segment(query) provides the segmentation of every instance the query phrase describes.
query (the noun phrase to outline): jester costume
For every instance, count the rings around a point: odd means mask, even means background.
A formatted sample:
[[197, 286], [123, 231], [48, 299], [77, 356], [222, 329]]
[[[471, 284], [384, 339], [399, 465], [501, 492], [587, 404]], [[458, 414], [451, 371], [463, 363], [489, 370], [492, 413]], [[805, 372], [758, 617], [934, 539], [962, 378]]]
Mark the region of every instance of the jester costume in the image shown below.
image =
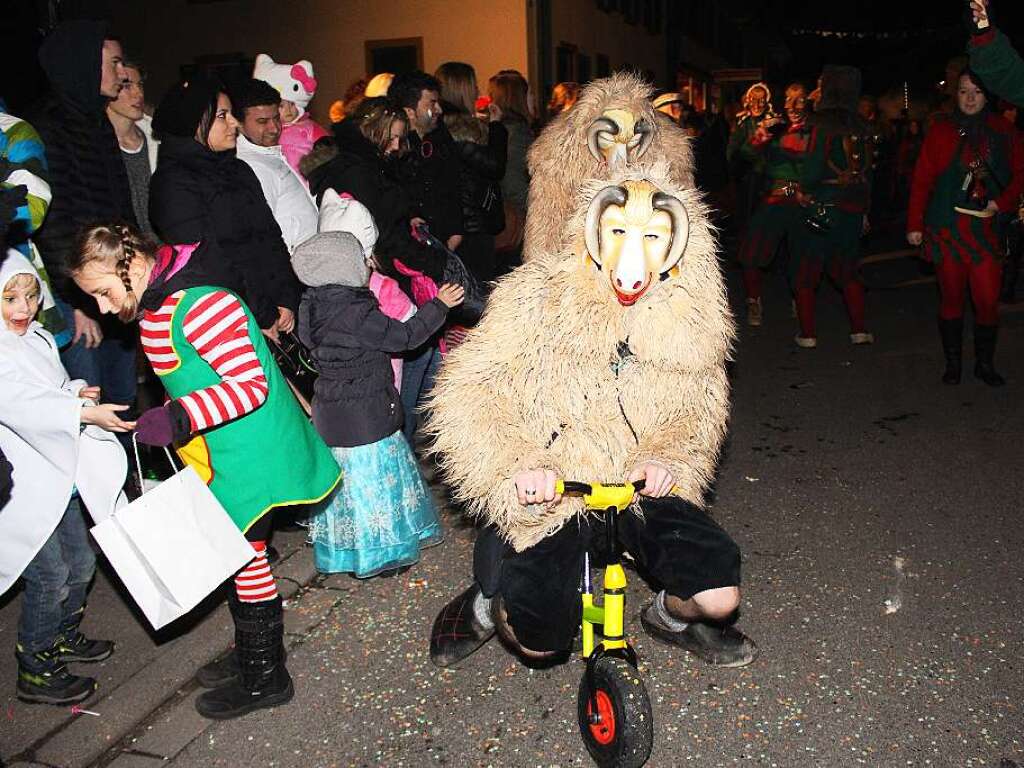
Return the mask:
[[[743, 269], [744, 286], [746, 291], [748, 325], [755, 326], [761, 325], [762, 307], [761, 303], [762, 277], [761, 271], [772, 264], [783, 240], [787, 240], [790, 250], [802, 239], [805, 213], [801, 205], [800, 184], [803, 160], [808, 148], [808, 135], [803, 117], [801, 104], [799, 111], [792, 111], [792, 120], [775, 132], [758, 128], [740, 150], [745, 157], [761, 159], [765, 181], [766, 191], [752, 217], [740, 246], [737, 259]], [[799, 96], [803, 100], [802, 87], [797, 86]], [[787, 97], [787, 114], [791, 113]]]
[[843, 293], [851, 326], [850, 341], [855, 344], [871, 343], [874, 337], [866, 332], [864, 322], [864, 288], [859, 275], [860, 239], [870, 203], [870, 179], [873, 156], [873, 143], [867, 123], [856, 114], [861, 82], [860, 71], [853, 67], [826, 66], [821, 77], [821, 99], [807, 123], [811, 131], [800, 180], [806, 198], [805, 223], [791, 260], [791, 282], [796, 298], [800, 332], [795, 341], [802, 347], [816, 347], [815, 314], [815, 294], [825, 273]]
[[765, 83], [756, 83], [747, 90], [743, 98], [743, 111], [737, 114], [737, 122], [730, 136], [726, 151], [729, 174], [735, 186], [734, 212], [738, 231], [742, 231], [748, 223], [761, 195], [764, 178], [764, 159], [762, 155], [745, 151], [762, 121], [772, 116], [770, 91]]
[[[166, 442], [177, 444], [179, 455], [204, 479], [234, 522], [254, 546], [254, 559], [236, 575], [228, 600], [235, 626], [235, 650], [230, 656], [201, 668], [197, 677], [201, 685], [212, 689], [195, 700], [199, 714], [216, 719], [233, 718], [258, 708], [284, 704], [294, 696], [293, 684], [284, 665], [282, 602], [265, 555], [273, 507], [316, 502], [327, 496], [340, 480], [340, 470], [331, 453], [305, 417], [273, 359], [250, 309], [234, 294], [215, 285], [205, 264], [216, 262], [202, 246], [164, 247], [158, 252], [148, 288], [139, 299], [143, 314], [140, 326], [143, 350], [171, 399], [166, 406], [143, 413], [137, 427], [141, 439], [150, 424], [168, 423]], [[148, 436], [149, 444], [166, 444]]]
[[[992, 386], [1003, 383], [993, 367], [1004, 244], [1002, 212], [1015, 213], [1024, 184], [1024, 151], [1020, 136], [1003, 117], [983, 111], [969, 116], [958, 110], [951, 117], [935, 123], [927, 135], [914, 170], [907, 220], [907, 232], [923, 232], [924, 256], [935, 265], [941, 297], [938, 322], [947, 366], [943, 381], [951, 385], [960, 382], [965, 291], [969, 285], [974, 307], [976, 375]], [[1000, 214], [987, 210], [994, 201]]]

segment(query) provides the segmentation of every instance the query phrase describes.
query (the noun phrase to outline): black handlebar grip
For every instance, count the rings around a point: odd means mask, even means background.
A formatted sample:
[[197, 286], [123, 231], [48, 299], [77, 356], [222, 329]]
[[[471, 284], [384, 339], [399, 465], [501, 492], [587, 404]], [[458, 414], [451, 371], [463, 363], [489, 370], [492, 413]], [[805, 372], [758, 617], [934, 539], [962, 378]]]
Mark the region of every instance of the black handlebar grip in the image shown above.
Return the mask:
[[563, 481], [564, 491], [565, 494], [577, 494], [588, 495], [592, 493], [592, 486], [586, 483], [571, 481]]
[[645, 479], [642, 478], [632, 482], [635, 491], [639, 492], [643, 490], [645, 486]]

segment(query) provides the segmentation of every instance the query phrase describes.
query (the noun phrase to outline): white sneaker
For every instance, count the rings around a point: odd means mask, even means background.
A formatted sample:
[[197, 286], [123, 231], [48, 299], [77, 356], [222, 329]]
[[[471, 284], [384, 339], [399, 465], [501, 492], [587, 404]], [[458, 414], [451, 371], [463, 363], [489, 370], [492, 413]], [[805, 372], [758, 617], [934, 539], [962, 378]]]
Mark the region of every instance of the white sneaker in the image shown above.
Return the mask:
[[761, 298], [746, 299], [747, 311], [747, 325], [753, 327], [758, 327], [762, 325], [763, 312]]
[[850, 342], [855, 345], [872, 344], [874, 343], [874, 337], [872, 333], [866, 332], [861, 332], [857, 333], [850, 333]]
[[817, 344], [817, 340], [816, 337], [805, 337], [798, 335], [793, 338], [795, 342], [799, 347], [807, 349], [816, 348]]

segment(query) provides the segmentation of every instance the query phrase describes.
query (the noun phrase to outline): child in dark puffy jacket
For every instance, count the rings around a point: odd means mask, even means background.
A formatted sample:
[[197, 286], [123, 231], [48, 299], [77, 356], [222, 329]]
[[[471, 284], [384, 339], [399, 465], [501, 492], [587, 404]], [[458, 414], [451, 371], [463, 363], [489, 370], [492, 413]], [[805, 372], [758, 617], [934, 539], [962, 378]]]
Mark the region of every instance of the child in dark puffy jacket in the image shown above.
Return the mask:
[[390, 356], [419, 347], [443, 325], [449, 309], [461, 303], [463, 292], [460, 286], [445, 285], [405, 323], [386, 317], [368, 286], [370, 269], [359, 242], [351, 232], [334, 231], [318, 234], [298, 247], [292, 257], [293, 270], [308, 288], [299, 308], [299, 336], [311, 350], [320, 372], [312, 405], [314, 424], [345, 472], [342, 486], [310, 522], [316, 567], [322, 572], [348, 572], [359, 578], [393, 574], [418, 561], [421, 548], [440, 542], [442, 534], [434, 504], [402, 432], [404, 413], [394, 382]]

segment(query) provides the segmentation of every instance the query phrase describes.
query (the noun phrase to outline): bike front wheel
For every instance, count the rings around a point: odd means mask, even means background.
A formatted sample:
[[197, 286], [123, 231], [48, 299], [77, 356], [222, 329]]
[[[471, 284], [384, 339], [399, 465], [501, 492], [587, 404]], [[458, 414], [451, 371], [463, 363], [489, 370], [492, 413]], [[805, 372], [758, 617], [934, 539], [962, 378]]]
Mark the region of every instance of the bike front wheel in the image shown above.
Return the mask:
[[650, 701], [644, 683], [636, 669], [623, 659], [605, 656], [596, 661], [593, 672], [594, 690], [592, 698], [585, 675], [580, 684], [578, 698], [578, 723], [585, 746], [596, 764], [602, 768], [638, 768], [646, 763], [652, 751], [653, 735], [653, 719]]

